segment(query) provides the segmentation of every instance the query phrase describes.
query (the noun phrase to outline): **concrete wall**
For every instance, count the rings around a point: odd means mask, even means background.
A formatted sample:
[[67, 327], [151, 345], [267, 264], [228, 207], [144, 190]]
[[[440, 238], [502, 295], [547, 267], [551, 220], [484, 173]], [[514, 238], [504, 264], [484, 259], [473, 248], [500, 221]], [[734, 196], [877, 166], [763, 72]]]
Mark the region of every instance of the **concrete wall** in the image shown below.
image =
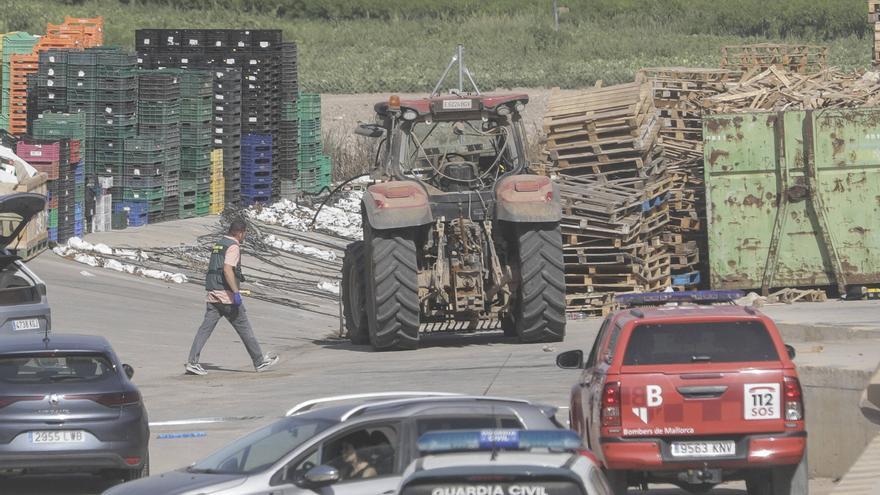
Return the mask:
[[805, 366], [798, 369], [804, 391], [808, 436], [808, 451], [811, 476], [837, 479], [843, 476], [875, 435], [880, 431], [880, 427], [869, 422], [862, 413], [859, 405], [862, 394], [871, 376], [871, 372], [859, 372], [822, 367], [813, 367]]
[[[797, 365], [804, 394], [808, 435], [808, 451], [811, 476], [837, 479], [843, 476], [858, 458], [867, 445], [880, 430], [880, 426], [869, 421], [864, 415], [860, 406], [863, 394], [873, 375], [880, 356], [867, 357], [862, 363], [841, 362], [840, 358], [829, 356], [829, 362], [821, 365]], [[785, 340], [790, 343], [837, 342], [845, 341], [854, 346], [865, 345], [866, 352], [871, 352], [880, 336], [880, 332], [858, 330], [841, 327], [824, 327], [780, 324], [779, 328]]]

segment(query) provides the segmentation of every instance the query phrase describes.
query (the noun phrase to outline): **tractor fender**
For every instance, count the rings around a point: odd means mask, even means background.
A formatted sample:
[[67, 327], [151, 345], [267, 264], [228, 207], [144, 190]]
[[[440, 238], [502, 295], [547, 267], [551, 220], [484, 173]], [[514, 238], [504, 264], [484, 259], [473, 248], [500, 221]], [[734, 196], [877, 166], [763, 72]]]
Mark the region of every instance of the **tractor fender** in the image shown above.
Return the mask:
[[362, 199], [363, 210], [366, 214], [366, 220], [372, 228], [383, 230], [419, 226], [431, 223], [433, 219], [428, 194], [421, 185], [413, 181], [389, 181], [369, 186]]
[[546, 176], [526, 175], [513, 175], [500, 179], [495, 187], [496, 203], [496, 219], [511, 222], [559, 222], [561, 218], [561, 212], [559, 186]]

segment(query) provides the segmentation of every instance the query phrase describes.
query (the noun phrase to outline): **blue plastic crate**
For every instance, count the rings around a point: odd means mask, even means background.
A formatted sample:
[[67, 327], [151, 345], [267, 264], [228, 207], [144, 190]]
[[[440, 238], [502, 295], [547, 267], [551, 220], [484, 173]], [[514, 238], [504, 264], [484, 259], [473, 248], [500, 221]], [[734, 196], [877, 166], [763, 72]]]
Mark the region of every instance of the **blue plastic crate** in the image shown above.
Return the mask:
[[129, 212], [129, 216], [134, 216], [148, 213], [148, 201], [123, 201], [114, 204], [114, 212], [119, 213], [125, 211]]
[[672, 286], [692, 286], [699, 285], [701, 281], [700, 272], [696, 271], [678, 275], [673, 275], [672, 280]]
[[58, 229], [56, 228], [48, 228], [48, 238], [50, 241], [57, 242], [58, 238]]
[[271, 162], [265, 163], [266, 162], [256, 163], [247, 163], [242, 159], [241, 175], [250, 174], [261, 172], [272, 172], [273, 168], [273, 164]]
[[256, 134], [246, 134], [241, 137], [241, 146], [243, 150], [246, 146], [248, 147], [267, 146], [271, 148], [272, 144], [272, 135]]
[[265, 194], [253, 195], [249, 195], [241, 194], [241, 202], [243, 206], [251, 206], [257, 204], [267, 204], [271, 202], [271, 196], [268, 192]]

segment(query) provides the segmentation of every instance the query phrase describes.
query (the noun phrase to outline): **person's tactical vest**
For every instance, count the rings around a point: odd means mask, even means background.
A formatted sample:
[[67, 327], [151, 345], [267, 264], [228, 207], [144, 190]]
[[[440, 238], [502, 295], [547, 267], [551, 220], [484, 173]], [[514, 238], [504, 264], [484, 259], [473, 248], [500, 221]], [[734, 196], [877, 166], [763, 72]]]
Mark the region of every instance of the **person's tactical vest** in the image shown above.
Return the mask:
[[[225, 258], [228, 248], [237, 242], [224, 236], [213, 244], [205, 284], [206, 290], [210, 291], [217, 290], [231, 290], [224, 277], [223, 270], [225, 262]], [[241, 269], [241, 257], [233, 270], [237, 281], [240, 283], [244, 280]]]

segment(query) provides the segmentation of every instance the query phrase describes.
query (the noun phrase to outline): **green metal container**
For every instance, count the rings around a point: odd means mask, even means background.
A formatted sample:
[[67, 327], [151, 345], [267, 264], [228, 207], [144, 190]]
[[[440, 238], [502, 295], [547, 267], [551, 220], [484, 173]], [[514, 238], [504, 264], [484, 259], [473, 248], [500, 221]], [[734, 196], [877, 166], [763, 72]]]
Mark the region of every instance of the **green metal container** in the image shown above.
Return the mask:
[[704, 118], [704, 144], [709, 248], [710, 282], [714, 289], [739, 289], [820, 286], [833, 285], [841, 292], [849, 285], [880, 283], [880, 109], [828, 109], [824, 110], [718, 115]]

